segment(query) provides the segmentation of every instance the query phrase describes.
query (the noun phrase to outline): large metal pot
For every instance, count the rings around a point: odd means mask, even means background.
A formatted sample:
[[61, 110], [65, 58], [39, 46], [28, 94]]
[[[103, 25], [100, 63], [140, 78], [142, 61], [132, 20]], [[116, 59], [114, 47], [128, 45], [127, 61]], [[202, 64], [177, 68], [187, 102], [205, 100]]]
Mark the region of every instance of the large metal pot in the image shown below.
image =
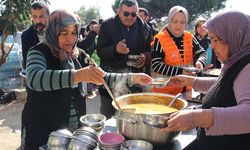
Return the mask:
[[[118, 109], [113, 101], [113, 105], [117, 111], [115, 117], [117, 121], [117, 128], [120, 133], [124, 135], [127, 139], [138, 140], [144, 140], [149, 142], [155, 145], [162, 145], [170, 141], [176, 137], [180, 132], [164, 132], [160, 131], [160, 128], [167, 124], [168, 116], [172, 113], [164, 114], [153, 114], [155, 115], [147, 114], [136, 114], [132, 111], [127, 111], [126, 109], [122, 110], [123, 109]], [[165, 94], [161, 93], [136, 93], [134, 94], [129, 94], [118, 97], [116, 99], [120, 107], [122, 108], [126, 105], [140, 103], [151, 103], [155, 104], [168, 105], [174, 96], [174, 95]], [[172, 106], [179, 110], [183, 109], [187, 107], [187, 101], [179, 97]]]

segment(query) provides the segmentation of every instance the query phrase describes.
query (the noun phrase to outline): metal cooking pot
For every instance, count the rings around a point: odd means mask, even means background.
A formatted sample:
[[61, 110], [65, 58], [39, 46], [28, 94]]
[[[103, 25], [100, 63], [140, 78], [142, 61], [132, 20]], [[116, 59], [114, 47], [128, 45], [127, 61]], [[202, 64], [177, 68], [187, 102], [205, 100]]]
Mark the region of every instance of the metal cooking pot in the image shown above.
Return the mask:
[[[153, 114], [155, 115], [147, 114], [136, 114], [132, 111], [128, 111], [125, 109], [118, 109], [113, 101], [112, 104], [117, 109], [116, 113], [114, 117], [117, 121], [117, 128], [120, 133], [124, 135], [127, 139], [138, 140], [144, 140], [149, 142], [155, 145], [162, 145], [174, 139], [180, 132], [163, 132], [159, 129], [165, 126], [168, 119], [168, 116], [173, 113], [161, 114]], [[174, 96], [174, 95], [159, 93], [136, 93], [134, 94], [129, 94], [118, 97], [116, 99], [120, 107], [122, 108], [127, 105], [131, 104], [146, 103], [151, 103], [155, 104], [168, 105]], [[188, 104], [187, 101], [179, 97], [172, 106], [173, 107], [179, 110], [186, 108]]]

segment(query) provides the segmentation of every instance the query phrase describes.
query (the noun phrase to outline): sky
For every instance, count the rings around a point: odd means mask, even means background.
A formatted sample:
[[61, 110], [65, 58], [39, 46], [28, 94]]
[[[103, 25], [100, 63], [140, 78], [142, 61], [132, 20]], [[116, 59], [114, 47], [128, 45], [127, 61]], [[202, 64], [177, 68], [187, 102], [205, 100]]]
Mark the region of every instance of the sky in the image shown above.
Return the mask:
[[246, 13], [250, 15], [249, 0], [227, 0], [226, 5], [226, 9], [232, 9], [239, 10]]
[[[61, 8], [67, 9], [73, 11], [78, 11], [83, 5], [87, 8], [93, 7], [94, 6], [98, 8], [99, 6], [101, 16], [103, 19], [107, 19], [113, 16], [114, 14], [113, 10], [111, 7], [115, 0], [49, 0], [51, 4], [50, 7], [51, 11]], [[246, 13], [250, 14], [250, 9], [248, 4], [249, 2], [249, 0], [227, 0], [226, 5], [226, 9], [233, 9], [240, 10]]]
[[112, 7], [111, 9], [112, 4], [114, 4], [115, 0], [49, 0], [51, 4], [50, 7], [51, 11], [58, 9], [67, 9], [73, 11], [77, 11], [81, 8], [79, 7], [85, 6], [87, 9], [91, 7], [95, 7], [100, 9], [100, 14], [103, 19], [107, 19], [115, 15], [114, 14]]

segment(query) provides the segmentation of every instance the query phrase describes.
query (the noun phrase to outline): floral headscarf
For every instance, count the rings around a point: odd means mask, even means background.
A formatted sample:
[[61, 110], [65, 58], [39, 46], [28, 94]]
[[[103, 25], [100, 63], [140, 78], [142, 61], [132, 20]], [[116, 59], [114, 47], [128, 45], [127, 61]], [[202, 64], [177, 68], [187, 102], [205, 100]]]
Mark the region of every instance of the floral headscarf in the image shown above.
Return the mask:
[[[61, 31], [62, 31], [68, 26], [72, 25], [76, 25], [77, 27], [77, 35], [79, 35], [80, 29], [79, 25], [79, 21], [75, 15], [65, 10], [57, 10], [53, 12], [49, 15], [47, 27], [45, 33], [45, 35], [46, 42], [47, 42], [51, 49], [53, 54], [57, 57], [59, 57], [59, 52], [60, 50], [58, 42], [58, 38]], [[75, 48], [76, 44], [76, 42], [73, 48], [72, 46], [72, 50]]]
[[231, 11], [233, 10], [229, 11], [225, 11], [220, 13], [206, 22], [204, 25], [209, 31], [213, 32], [216, 36], [224, 41], [228, 44], [229, 48], [229, 58], [225, 61], [222, 69], [222, 73], [223, 73], [239, 60], [245, 56], [250, 54], [250, 16], [241, 12], [237, 11]]

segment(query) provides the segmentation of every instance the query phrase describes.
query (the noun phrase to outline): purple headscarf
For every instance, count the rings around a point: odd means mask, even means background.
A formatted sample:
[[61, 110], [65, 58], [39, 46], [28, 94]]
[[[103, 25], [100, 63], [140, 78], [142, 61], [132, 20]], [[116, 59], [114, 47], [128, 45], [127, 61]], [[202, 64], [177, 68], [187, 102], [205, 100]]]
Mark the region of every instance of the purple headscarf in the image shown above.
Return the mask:
[[204, 25], [209, 31], [213, 32], [216, 36], [224, 41], [228, 44], [229, 48], [229, 58], [225, 61], [222, 69], [222, 73], [223, 73], [239, 60], [245, 56], [250, 54], [250, 16], [239, 11], [234, 11], [230, 10], [232, 11], [225, 11], [218, 14], [214, 17], [208, 20]]
[[[51, 49], [53, 54], [57, 57], [59, 57], [59, 54], [60, 48], [58, 44], [58, 41], [59, 33], [65, 29], [67, 27], [71, 25], [76, 25], [77, 27], [77, 35], [79, 35], [80, 28], [79, 27], [79, 21], [75, 15], [65, 10], [57, 10], [53, 12], [49, 15], [47, 27], [45, 33], [45, 35], [46, 42], [47, 42]], [[75, 47], [72, 47], [72, 51], [74, 48]], [[76, 42], [75, 45], [76, 47]]]

